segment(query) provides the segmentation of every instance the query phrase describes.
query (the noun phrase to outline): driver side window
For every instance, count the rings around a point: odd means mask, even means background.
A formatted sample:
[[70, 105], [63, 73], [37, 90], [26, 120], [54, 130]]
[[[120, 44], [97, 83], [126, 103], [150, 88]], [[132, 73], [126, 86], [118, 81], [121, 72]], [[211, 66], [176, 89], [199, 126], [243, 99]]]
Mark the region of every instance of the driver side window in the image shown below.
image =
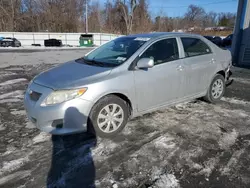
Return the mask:
[[155, 64], [156, 65], [179, 59], [178, 45], [176, 39], [174, 38], [170, 38], [172, 39], [165, 39], [158, 41], [153, 44], [142, 54], [140, 58], [150, 58], [154, 60]]

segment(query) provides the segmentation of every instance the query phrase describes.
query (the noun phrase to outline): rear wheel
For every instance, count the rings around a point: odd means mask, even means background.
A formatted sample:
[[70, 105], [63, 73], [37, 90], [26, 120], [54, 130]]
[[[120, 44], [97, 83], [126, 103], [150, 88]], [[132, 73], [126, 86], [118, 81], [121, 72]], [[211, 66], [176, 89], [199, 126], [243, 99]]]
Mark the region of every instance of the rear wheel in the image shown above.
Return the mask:
[[225, 92], [225, 78], [220, 74], [216, 74], [216, 75], [213, 80], [212, 83], [211, 83], [207, 93], [205, 97], [203, 98], [207, 101], [212, 103], [216, 103], [216, 102], [220, 101], [220, 100], [223, 96]]
[[92, 109], [89, 117], [88, 126], [88, 132], [95, 134], [98, 136], [103, 137], [113, 137], [119, 133], [124, 128], [127, 123], [128, 118], [129, 110], [128, 106], [126, 102], [120, 98], [114, 95], [108, 95], [101, 99], [96, 103]]

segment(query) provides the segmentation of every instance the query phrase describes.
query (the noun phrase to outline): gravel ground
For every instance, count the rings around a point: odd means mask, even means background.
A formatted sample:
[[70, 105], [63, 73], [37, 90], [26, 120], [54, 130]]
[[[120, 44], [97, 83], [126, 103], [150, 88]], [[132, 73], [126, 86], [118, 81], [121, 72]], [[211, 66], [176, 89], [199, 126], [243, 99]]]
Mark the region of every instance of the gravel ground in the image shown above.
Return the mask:
[[177, 105], [173, 107], [153, 113], [131, 120], [121, 134], [111, 140], [92, 137], [83, 133], [69, 136], [51, 136], [38, 130], [27, 120], [23, 105], [23, 94], [26, 87], [33, 76], [61, 62], [82, 56], [86, 51], [81, 49], [76, 51], [20, 53], [9, 53], [1, 54], [0, 67], [0, 187], [37, 188], [41, 187], [58, 188], [64, 187], [131, 188], [173, 188], [200, 187], [204, 188], [217, 187], [236, 188], [250, 187], [250, 79], [250, 70], [246, 69], [234, 68], [234, 83], [228, 87], [224, 99], [218, 104], [214, 105], [198, 100]]

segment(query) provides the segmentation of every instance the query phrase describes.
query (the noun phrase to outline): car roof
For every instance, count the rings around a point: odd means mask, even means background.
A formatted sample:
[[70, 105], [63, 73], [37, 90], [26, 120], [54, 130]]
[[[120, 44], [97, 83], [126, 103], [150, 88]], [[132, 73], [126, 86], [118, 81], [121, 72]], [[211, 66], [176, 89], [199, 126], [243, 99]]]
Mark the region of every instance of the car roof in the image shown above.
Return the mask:
[[128, 35], [128, 37], [136, 37], [151, 38], [165, 37], [174, 36], [172, 37], [187, 36], [191, 36], [189, 37], [196, 36], [201, 36], [199, 35], [186, 33], [176, 32], [154, 32], [150, 33], [146, 33], [138, 34]]

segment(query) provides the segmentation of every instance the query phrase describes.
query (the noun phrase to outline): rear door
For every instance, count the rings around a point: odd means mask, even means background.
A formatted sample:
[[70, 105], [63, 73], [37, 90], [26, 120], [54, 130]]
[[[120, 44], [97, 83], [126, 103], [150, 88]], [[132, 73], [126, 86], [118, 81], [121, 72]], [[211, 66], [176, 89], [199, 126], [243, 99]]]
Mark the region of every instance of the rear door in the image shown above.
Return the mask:
[[211, 76], [213, 76], [216, 69], [214, 54], [208, 44], [207, 44], [202, 40], [198, 38], [192, 37], [181, 37], [181, 39], [183, 46], [185, 56], [184, 59], [185, 71], [186, 83], [184, 88], [183, 89], [186, 96], [198, 95], [201, 93], [206, 92], [211, 80]]

